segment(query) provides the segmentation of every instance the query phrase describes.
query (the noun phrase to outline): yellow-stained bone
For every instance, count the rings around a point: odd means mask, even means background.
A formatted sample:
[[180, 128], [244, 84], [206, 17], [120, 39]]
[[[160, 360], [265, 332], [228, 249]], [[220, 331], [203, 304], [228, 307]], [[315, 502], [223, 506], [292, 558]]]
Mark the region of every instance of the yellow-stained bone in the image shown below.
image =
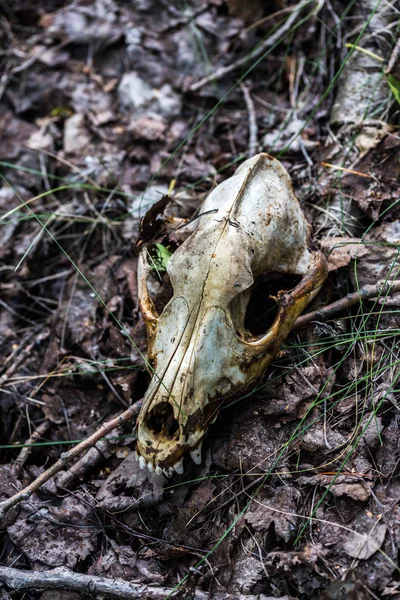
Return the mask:
[[[160, 315], [156, 313], [147, 289], [148, 266], [145, 249], [141, 252], [138, 271], [140, 308], [147, 327], [148, 341], [148, 356], [155, 371], [144, 399], [137, 425], [137, 450], [142, 462], [168, 473], [174, 468], [180, 473], [184, 454], [188, 449], [196, 463], [200, 460], [199, 448], [208, 425], [215, 420], [223, 401], [261, 376], [291, 329], [296, 319], [319, 290], [327, 275], [326, 261], [322, 253], [311, 246], [310, 228], [293, 193], [290, 177], [280, 162], [263, 152], [244, 162], [232, 176], [212, 191], [201, 208], [205, 215], [198, 220], [197, 228], [175, 252], [168, 263], [167, 269], [173, 289], [173, 296]], [[244, 326], [246, 310], [255, 277], [268, 272], [301, 275], [301, 281], [291, 292], [280, 293], [278, 314], [271, 328], [260, 338], [249, 335]]]

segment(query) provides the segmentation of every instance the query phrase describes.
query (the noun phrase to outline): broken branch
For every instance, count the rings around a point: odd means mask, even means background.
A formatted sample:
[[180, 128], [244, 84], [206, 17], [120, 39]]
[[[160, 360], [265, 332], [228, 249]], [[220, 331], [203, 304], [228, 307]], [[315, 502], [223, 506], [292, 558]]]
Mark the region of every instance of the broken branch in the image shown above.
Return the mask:
[[8, 510], [22, 501], [29, 499], [33, 493], [37, 491], [40, 487], [60, 471], [74, 459], [82, 455], [85, 451], [93, 446], [103, 437], [107, 435], [121, 424], [128, 423], [138, 415], [142, 402], [139, 400], [125, 411], [110, 421], [102, 425], [97, 431], [70, 450], [61, 454], [60, 459], [22, 490], [0, 502], [0, 523]]
[[[104, 595], [110, 598], [129, 600], [134, 600], [142, 598], [150, 598], [154, 600], [160, 600], [175, 595], [172, 588], [158, 587], [128, 582], [121, 579], [86, 575], [74, 572], [64, 567], [60, 567], [50, 570], [38, 572], [0, 566], [0, 580], [9, 588], [14, 590], [51, 589], [67, 589], [71, 591], [83, 592], [92, 595]], [[207, 597], [202, 594], [194, 597], [199, 599]]]
[[[86, 593], [93, 597], [99, 595], [109, 598], [128, 600], [144, 599], [155, 600], [165, 600], [165, 598], [174, 598], [179, 594], [178, 589], [154, 586], [126, 581], [119, 578], [110, 578], [86, 575], [74, 572], [64, 567], [60, 567], [50, 570], [38, 572], [18, 569], [10, 567], [0, 566], [0, 582], [4, 583], [11, 590], [54, 589], [61, 589]], [[188, 600], [208, 600], [211, 595], [207, 592], [196, 590], [185, 590], [184, 597]], [[260, 600], [260, 595], [245, 595], [237, 594], [224, 594], [225, 600]]]
[[307, 325], [314, 321], [326, 321], [345, 309], [362, 301], [389, 294], [394, 294], [400, 291], [400, 280], [390, 281], [380, 280], [376, 285], [365, 285], [356, 292], [350, 293], [346, 296], [320, 309], [301, 316], [295, 321], [294, 329], [298, 329]]

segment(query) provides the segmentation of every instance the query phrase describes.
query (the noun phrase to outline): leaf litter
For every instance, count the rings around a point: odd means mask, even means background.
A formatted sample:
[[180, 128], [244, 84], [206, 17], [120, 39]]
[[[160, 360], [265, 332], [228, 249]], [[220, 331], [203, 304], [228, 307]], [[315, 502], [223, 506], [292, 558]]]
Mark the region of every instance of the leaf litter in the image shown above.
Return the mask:
[[[182, 7], [146, 0], [135, 3], [100, 0], [94, 2], [49, 0], [39, 7], [20, 1], [0, 9], [2, 47], [0, 97], [0, 169], [11, 188], [1, 179], [0, 290], [0, 456], [0, 500], [30, 483], [77, 440], [86, 437], [131, 402], [142, 398], [149, 382], [142, 356], [147, 344], [137, 302], [135, 245], [143, 216], [142, 242], [174, 249], [184, 238], [174, 219], [193, 219], [206, 192], [233, 172], [237, 159], [247, 154], [249, 116], [239, 87], [211, 114], [216, 104], [244, 72], [235, 69], [193, 93], [190, 86], [218, 69], [246, 56], [252, 66], [252, 49], [282, 24], [295, 5], [284, 2], [279, 13], [255, 0], [251, 15], [232, 0], [194, 1]], [[339, 319], [292, 333], [260, 385], [226, 407], [205, 441], [202, 465], [185, 464], [185, 472], [171, 480], [139, 469], [134, 457], [134, 432], [124, 425], [93, 449], [76, 478], [56, 477], [5, 516], [0, 532], [3, 565], [35, 571], [64, 565], [76, 572], [174, 587], [190, 572], [186, 593], [196, 590], [219, 597], [338, 598], [344, 592], [360, 598], [391, 597], [398, 592], [396, 563], [400, 544], [399, 487], [398, 294], [366, 302], [344, 312]], [[313, 304], [317, 309], [365, 285], [399, 277], [398, 116], [380, 67], [358, 54], [348, 64], [342, 86], [326, 91], [348, 51], [340, 39], [354, 41], [355, 21], [361, 32], [366, 17], [357, 9], [342, 18], [345, 3], [328, 3], [276, 45], [245, 79], [256, 114], [259, 149], [278, 154], [292, 176], [297, 194], [331, 265], [328, 282]], [[17, 197], [30, 206], [101, 296], [106, 307], [77, 274], [69, 260]], [[365, 37], [372, 51], [395, 63], [390, 34]], [[5, 446], [23, 444], [46, 419], [51, 425], [45, 434], [26, 456]], [[383, 3], [368, 26], [397, 28], [395, 12]], [[169, 284], [165, 275], [150, 284], [160, 310], [168, 302]], [[345, 106], [358, 104], [347, 95], [348, 86], [363, 90], [355, 116]], [[373, 94], [364, 75], [371, 66], [376, 83]], [[85, 593], [52, 591], [64, 598], [83, 598]], [[31, 590], [30, 597], [43, 599], [50, 593]], [[320, 166], [324, 160], [344, 171]], [[107, 307], [114, 312], [122, 328], [110, 317]], [[13, 463], [21, 456], [20, 471]], [[366, 8], [368, 19], [376, 7]]]

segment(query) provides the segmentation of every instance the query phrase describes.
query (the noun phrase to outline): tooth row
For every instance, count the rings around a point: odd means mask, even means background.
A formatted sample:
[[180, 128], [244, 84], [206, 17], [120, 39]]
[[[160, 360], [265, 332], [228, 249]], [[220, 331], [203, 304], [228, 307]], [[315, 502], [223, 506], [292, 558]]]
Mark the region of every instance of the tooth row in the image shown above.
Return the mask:
[[163, 475], [169, 478], [173, 475], [174, 471], [179, 474], [184, 474], [183, 462], [183, 458], [179, 461], [172, 467], [163, 469], [159, 466], [154, 466], [153, 462], [146, 462], [145, 458], [137, 453], [135, 449], [135, 459], [139, 462], [139, 466], [141, 470], [147, 469], [151, 472], [154, 472], [159, 475]]

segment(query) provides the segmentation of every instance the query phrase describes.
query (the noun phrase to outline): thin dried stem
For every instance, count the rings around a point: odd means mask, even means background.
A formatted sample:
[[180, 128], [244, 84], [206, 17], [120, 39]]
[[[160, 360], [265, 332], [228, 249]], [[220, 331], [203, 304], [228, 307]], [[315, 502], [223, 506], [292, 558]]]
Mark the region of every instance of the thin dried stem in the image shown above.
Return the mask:
[[248, 113], [249, 132], [248, 155], [250, 157], [257, 153], [258, 141], [258, 129], [255, 109], [254, 104], [247, 86], [242, 83], [241, 87]]

